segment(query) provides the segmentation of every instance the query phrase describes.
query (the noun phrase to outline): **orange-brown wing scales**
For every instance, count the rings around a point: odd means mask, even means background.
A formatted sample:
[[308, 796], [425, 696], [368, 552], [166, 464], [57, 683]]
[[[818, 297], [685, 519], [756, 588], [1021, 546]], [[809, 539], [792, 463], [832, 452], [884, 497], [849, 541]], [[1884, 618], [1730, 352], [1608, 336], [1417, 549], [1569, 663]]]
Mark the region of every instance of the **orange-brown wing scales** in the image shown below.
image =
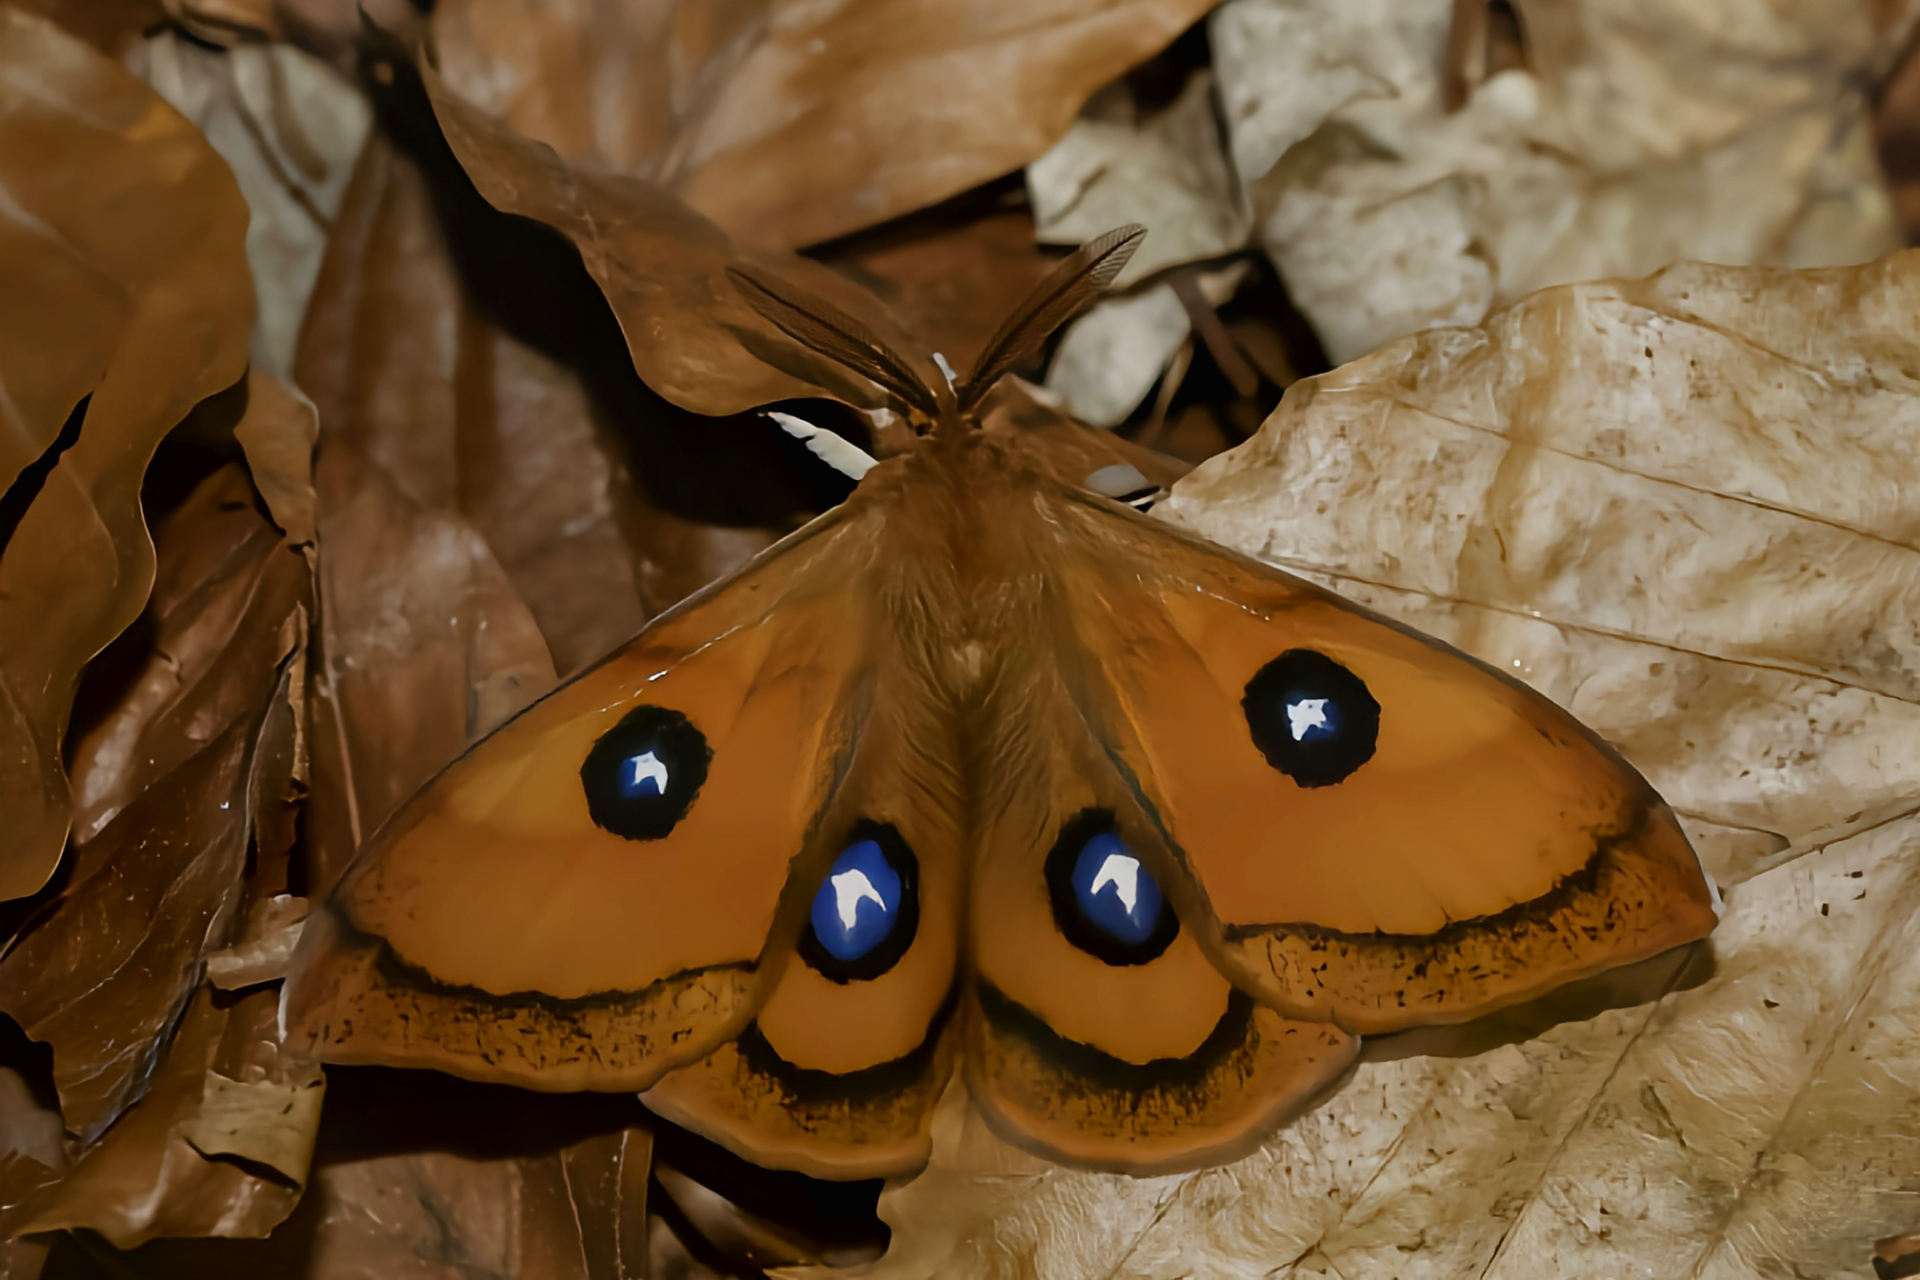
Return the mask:
[[[1196, 913], [1207, 946], [1236, 980], [1289, 1016], [1332, 1019], [1358, 1033], [1471, 1017], [1575, 978], [1705, 936], [1715, 919], [1711, 888], [1669, 811], [1632, 767], [1549, 699], [1454, 650], [1399, 627], [1304, 582], [1110, 507], [1063, 494], [1060, 580], [1070, 587], [1079, 638], [1098, 677], [1080, 692], [1117, 764], [1151, 807], [1155, 824], [1206, 906]], [[1244, 701], [1255, 676], [1284, 653], [1306, 649], [1358, 676], [1379, 706], [1377, 742], [1365, 763], [1337, 782], [1303, 785], [1277, 768], [1250, 735]]]
[[645, 1103], [664, 1118], [700, 1133], [757, 1164], [837, 1180], [910, 1175], [924, 1165], [929, 1156], [931, 1115], [953, 1067], [946, 1007], [926, 1024], [921, 1044], [902, 1056], [849, 1071], [827, 1071], [806, 1067], [773, 1045], [758, 1022], [698, 1063], [671, 1072], [643, 1095]]
[[643, 990], [568, 1001], [528, 992], [505, 996], [446, 985], [396, 960], [380, 940], [342, 928], [334, 915], [320, 911], [308, 920], [302, 938], [304, 981], [289, 1008], [289, 1022], [336, 1063], [407, 1065], [552, 1091], [627, 1087], [608, 1082], [641, 1081], [658, 1074], [659, 1063], [684, 1056], [679, 1046], [709, 1034], [714, 1026], [738, 1026], [751, 1012], [757, 981], [751, 964], [726, 965], [664, 979]]
[[964, 855], [953, 724], [909, 647], [897, 646], [876, 673], [873, 712], [822, 827], [831, 835], [802, 877], [810, 901], [858, 824], [890, 827], [912, 861], [913, 931], [905, 950], [870, 969], [837, 969], [803, 944], [786, 958], [776, 986], [747, 1031], [700, 1062], [670, 1073], [644, 1095], [650, 1108], [759, 1164], [834, 1179], [894, 1176], [915, 1172], [929, 1157], [931, 1114], [952, 1070], [948, 1027], [954, 999]]
[[1233, 926], [1225, 930], [1224, 945], [1240, 971], [1254, 976], [1257, 987], [1282, 993], [1289, 1006], [1331, 1018], [1363, 1032], [1455, 1021], [1538, 995], [1564, 982], [1654, 955], [1704, 935], [1713, 926], [1713, 907], [1690, 892], [1699, 871], [1692, 851], [1670, 812], [1661, 806], [1642, 809], [1637, 825], [1616, 835], [1600, 837], [1587, 863], [1542, 896], [1487, 916], [1455, 921], [1430, 935], [1348, 934], [1307, 926]]
[[1048, 1023], [984, 982], [975, 987], [975, 1016], [968, 1025], [969, 1084], [997, 1129], [1014, 1141], [1076, 1164], [1135, 1174], [1180, 1170], [1233, 1159], [1253, 1149], [1279, 1122], [1345, 1070], [1358, 1044], [1331, 1024], [1288, 1021], [1237, 990], [1228, 994], [1218, 1019], [1203, 1041], [1178, 1057], [1135, 1064], [1059, 1036]]
[[1115, 964], [1068, 936], [1047, 868], [1088, 814], [1111, 814], [1118, 833], [1163, 883], [1172, 870], [1110, 763], [1103, 759], [1052, 670], [1015, 666], [1000, 675], [981, 773], [986, 780], [975, 818], [981, 826], [971, 891], [971, 949], [977, 973], [965, 1042], [968, 1086], [985, 1113], [1013, 1140], [1073, 1163], [1140, 1173], [1191, 1167], [1249, 1149], [1291, 1110], [1344, 1069], [1358, 1043], [1333, 1026], [1289, 1022], [1237, 993], [1184, 926], [1150, 957]]
[[[326, 904], [337, 926], [301, 949], [288, 997], [289, 1032], [332, 1060], [430, 1065], [461, 1075], [540, 1088], [639, 1089], [738, 1032], [766, 994], [758, 960], [778, 922], [795, 914], [790, 872], [859, 734], [850, 709], [863, 706], [872, 635], [860, 578], [871, 550], [871, 526], [836, 512], [774, 551], [726, 585], [661, 618], [627, 646], [492, 734], [416, 796], [363, 851]], [[597, 741], [643, 707], [685, 717], [711, 755], [685, 814], [663, 834], [634, 838], [603, 827], [590, 812], [581, 767]], [[561, 1044], [591, 1031], [591, 1049]]]

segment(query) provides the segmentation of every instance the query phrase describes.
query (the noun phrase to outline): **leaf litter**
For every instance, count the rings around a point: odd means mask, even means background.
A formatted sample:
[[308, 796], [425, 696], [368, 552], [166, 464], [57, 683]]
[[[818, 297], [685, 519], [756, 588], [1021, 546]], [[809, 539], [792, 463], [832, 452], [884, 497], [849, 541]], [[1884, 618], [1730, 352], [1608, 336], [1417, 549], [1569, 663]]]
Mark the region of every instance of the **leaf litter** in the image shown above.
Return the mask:
[[[702, 1184], [702, 1158], [624, 1099], [544, 1098], [371, 1068], [317, 1074], [278, 1053], [273, 986], [305, 907], [382, 815], [476, 735], [837, 495], [750, 410], [774, 401], [884, 451], [898, 438], [868, 392], [728, 307], [723, 268], [742, 259], [804, 278], [915, 350], [967, 351], [1085, 218], [1148, 216], [1164, 249], [1112, 309], [1152, 296], [1160, 329], [1147, 358], [1080, 360], [1118, 432], [1088, 431], [1059, 393], [1011, 380], [988, 408], [988, 429], [1045, 432], [1069, 480], [1121, 461], [1163, 486], [1186, 470], [1140, 441], [1201, 459], [1254, 428], [1279, 388], [1319, 368], [1288, 292], [1350, 366], [1298, 387], [1255, 439], [1177, 484], [1163, 514], [1335, 586], [1516, 669], [1621, 744], [1680, 808], [1729, 904], [1710, 950], [1651, 963], [1465, 1029], [1382, 1040], [1341, 1087], [1246, 1162], [1193, 1177], [1127, 1180], [1064, 1171], [998, 1144], [955, 1098], [939, 1116], [936, 1165], [880, 1201], [893, 1244], [869, 1275], [1612, 1274], [1684, 1257], [1693, 1275], [1868, 1274], [1913, 1229], [1913, 1172], [1913, 680], [1909, 262], [1822, 274], [1679, 268], [1651, 280], [1553, 289], [1482, 317], [1550, 278], [1501, 271], [1476, 310], [1406, 311], [1458, 264], [1402, 229], [1436, 164], [1502, 263], [1551, 201], [1509, 209], [1474, 185], [1622, 83], [1685, 85], [1711, 110], [1643, 113], [1696, 128], [1665, 169], [1612, 155], [1573, 163], [1656, 174], [1630, 227], [1681, 226], [1581, 270], [1629, 274], [1684, 254], [1702, 173], [1775, 187], [1726, 227], [1721, 256], [1796, 263], [1860, 259], [1891, 243], [1888, 205], [1855, 126], [1910, 17], [1893, 5], [1826, 31], [1789, 12], [1750, 43], [1795, 61], [1801, 95], [1756, 93], [1719, 8], [1679, 20], [1619, 1], [1574, 6], [1596, 40], [1567, 45], [1574, 17], [1519, 6], [1524, 48], [1453, 62], [1472, 3], [1362, 11], [1232, 0], [1146, 71], [1115, 81], [1211, 6], [1121, 4], [1125, 34], [1078, 0], [978, 13], [942, 64], [918, 15], [876, 45], [868, 5], [638, 6], [616, 17], [471, 0], [436, 7], [440, 70], [415, 83], [390, 39], [372, 40], [372, 135], [346, 177], [355, 112], [334, 87], [262, 109], [287, 37], [344, 66], [359, 19], [329, 0], [171, 5], [212, 53], [122, 15], [89, 34], [136, 61], [170, 57], [262, 223], [288, 250], [253, 334], [256, 375], [179, 422], [145, 495], [162, 553], [146, 616], [90, 669], [70, 744], [77, 818], [67, 867], [10, 929], [0, 995], [43, 1047], [8, 1044], [0, 1081], [0, 1226], [89, 1227], [122, 1246], [161, 1236], [272, 1234], [257, 1242], [154, 1240], [124, 1257], [137, 1274], [640, 1277], [871, 1257], [783, 1216]], [[1309, 230], [1351, 242], [1304, 275], [1274, 211], [1378, 195], [1385, 220], [1329, 213]], [[316, 593], [268, 637], [261, 564]], [[1833, 143], [1769, 174], [1752, 138], [1810, 136], [1825, 120]], [[1642, 82], [1634, 51], [1676, 20], [1697, 32]], [[273, 193], [255, 179], [319, 137], [327, 160]], [[54, 1238], [52, 1273], [103, 1274], [77, 1237]], [[38, 1273], [45, 1236], [6, 1244], [4, 1275]], [[281, 130], [241, 147], [220, 143], [223, 112]], [[119, 850], [146, 838], [176, 854], [139, 869]], [[1688, 56], [1734, 66], [1690, 86]], [[1633, 205], [1589, 201], [1589, 231]], [[821, 99], [821, 68], [862, 65]], [[1271, 77], [1315, 49], [1314, 76]], [[242, 818], [187, 799], [222, 793]]]

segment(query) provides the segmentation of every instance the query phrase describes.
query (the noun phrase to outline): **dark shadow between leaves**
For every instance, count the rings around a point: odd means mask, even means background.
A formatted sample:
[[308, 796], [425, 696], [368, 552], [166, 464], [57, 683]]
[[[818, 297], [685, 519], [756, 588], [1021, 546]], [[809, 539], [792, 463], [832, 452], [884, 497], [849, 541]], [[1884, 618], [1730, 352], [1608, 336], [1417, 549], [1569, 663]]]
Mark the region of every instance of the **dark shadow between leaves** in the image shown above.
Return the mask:
[[714, 419], [681, 409], [654, 393], [638, 375], [618, 319], [569, 240], [541, 222], [497, 211], [479, 194], [444, 139], [418, 78], [408, 65], [385, 61], [387, 83], [368, 77], [379, 123], [427, 177], [432, 200], [463, 283], [488, 320], [519, 341], [576, 373], [589, 393], [598, 423], [620, 443], [637, 483], [657, 507], [690, 522], [736, 528], [788, 529], [817, 512], [804, 482], [797, 487], [779, 460], [772, 434], [757, 428], [752, 413]]

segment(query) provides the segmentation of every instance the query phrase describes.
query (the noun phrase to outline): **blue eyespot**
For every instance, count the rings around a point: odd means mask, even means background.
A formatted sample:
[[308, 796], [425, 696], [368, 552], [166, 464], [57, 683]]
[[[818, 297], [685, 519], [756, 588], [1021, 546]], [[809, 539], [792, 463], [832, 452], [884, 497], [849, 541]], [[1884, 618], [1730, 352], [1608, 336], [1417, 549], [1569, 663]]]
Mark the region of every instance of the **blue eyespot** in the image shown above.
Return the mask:
[[1178, 933], [1179, 923], [1154, 876], [1132, 848], [1115, 831], [1115, 816], [1107, 810], [1086, 810], [1064, 825], [1047, 859], [1044, 870], [1055, 921], [1063, 935], [1076, 946], [1115, 966], [1147, 963], [1164, 952]]
[[1142, 946], [1157, 930], [1166, 907], [1156, 881], [1118, 836], [1102, 832], [1086, 842], [1076, 860], [1071, 878], [1076, 904], [1087, 923], [1126, 947]]
[[848, 847], [835, 862], [813, 903], [810, 921], [824, 951], [845, 964], [863, 958], [884, 942], [897, 923], [902, 893], [901, 877], [888, 863], [877, 841], [865, 840]]
[[689, 811], [706, 778], [712, 753], [702, 733], [679, 712], [652, 704], [634, 708], [596, 741], [579, 771], [590, 816], [602, 829], [635, 841], [654, 840], [666, 836]]
[[1381, 708], [1362, 680], [1349, 669], [1311, 649], [1288, 650], [1261, 668], [1246, 685], [1242, 704], [1252, 741], [1273, 767], [1306, 789], [1341, 782], [1372, 758], [1377, 746]]
[[812, 901], [808, 932], [802, 940], [801, 953], [814, 967], [835, 981], [872, 978], [890, 968], [906, 950], [917, 927], [916, 870], [912, 853], [892, 827], [862, 822], [830, 868]]

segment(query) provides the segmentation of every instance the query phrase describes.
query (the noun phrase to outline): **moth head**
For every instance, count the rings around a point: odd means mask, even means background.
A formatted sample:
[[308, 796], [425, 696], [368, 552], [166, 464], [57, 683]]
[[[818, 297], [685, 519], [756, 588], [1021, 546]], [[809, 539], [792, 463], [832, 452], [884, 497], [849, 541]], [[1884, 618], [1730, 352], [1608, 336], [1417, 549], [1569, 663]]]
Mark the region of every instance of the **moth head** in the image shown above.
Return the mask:
[[736, 290], [755, 311], [796, 342], [858, 373], [884, 389], [918, 434], [976, 429], [979, 406], [1001, 377], [1040, 348], [1051, 334], [1098, 298], [1126, 265], [1145, 236], [1145, 228], [1129, 223], [1089, 242], [1060, 262], [1011, 312], [991, 336], [967, 376], [956, 380], [943, 356], [929, 357], [942, 376], [931, 380], [864, 323], [811, 292], [755, 267], [729, 267], [728, 275]]

